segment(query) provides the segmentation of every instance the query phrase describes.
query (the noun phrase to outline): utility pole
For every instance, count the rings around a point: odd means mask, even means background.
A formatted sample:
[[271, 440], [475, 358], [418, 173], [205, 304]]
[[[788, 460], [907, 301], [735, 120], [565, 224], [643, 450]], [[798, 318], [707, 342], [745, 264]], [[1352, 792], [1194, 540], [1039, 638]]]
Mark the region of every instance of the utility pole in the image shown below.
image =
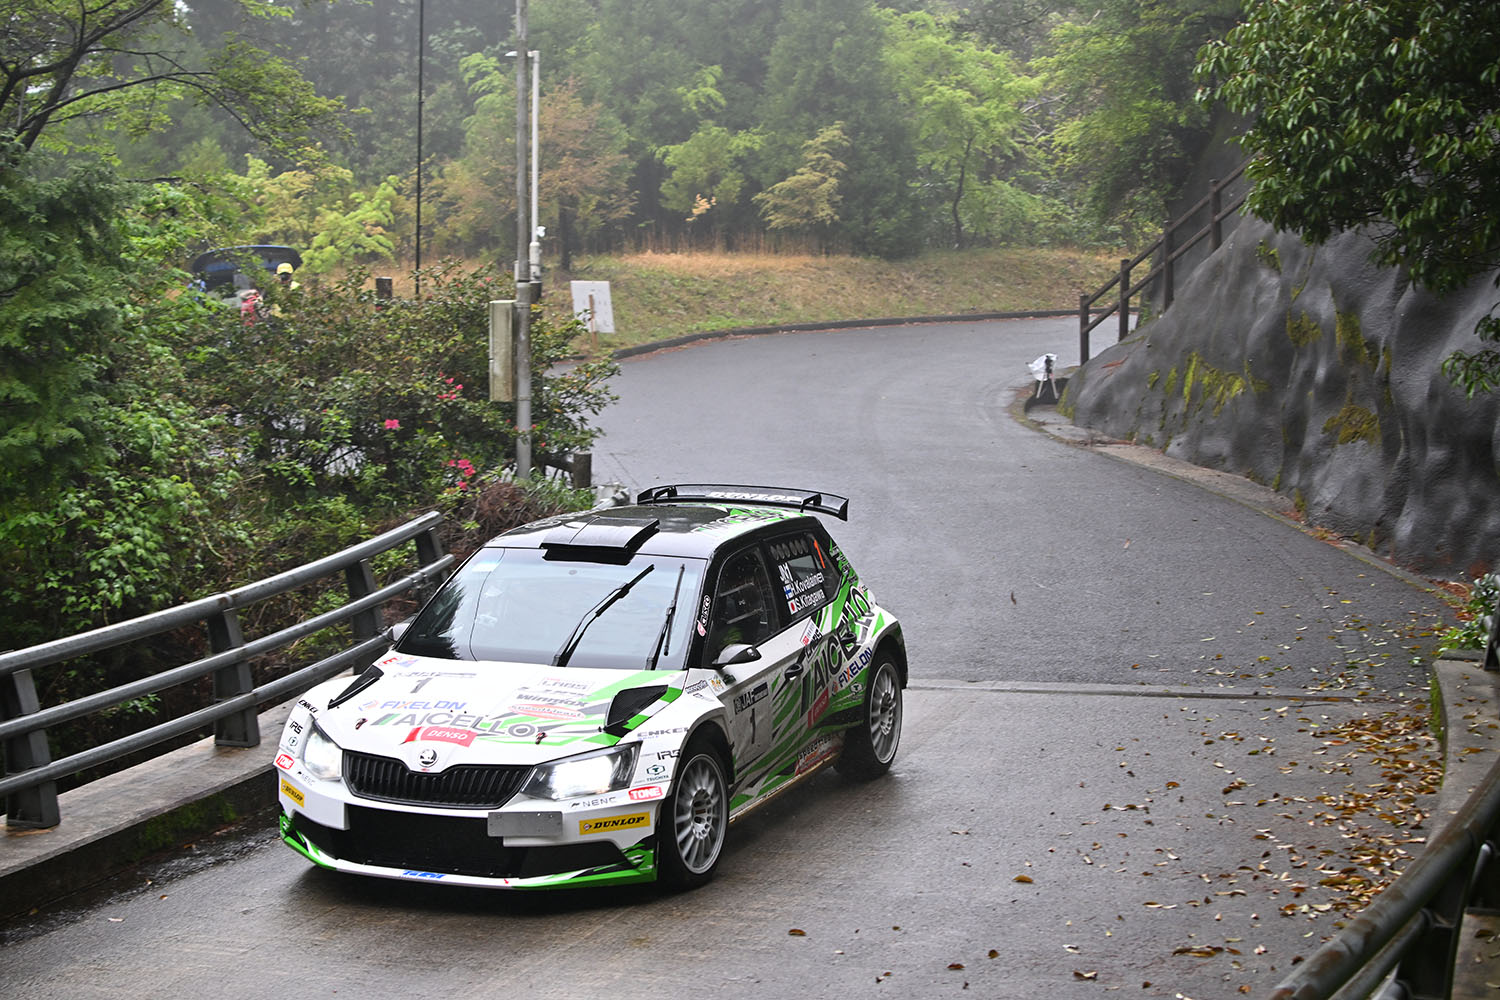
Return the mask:
[[528, 230], [527, 193], [528, 132], [527, 123], [527, 86], [529, 55], [527, 44], [527, 0], [516, 0], [516, 168], [516, 215], [517, 247], [514, 270], [516, 305], [516, 365], [516, 479], [524, 481], [531, 477], [531, 370], [530, 329], [532, 288], [529, 261], [530, 234]]
[[415, 217], [414, 240], [415, 252], [414, 275], [414, 298], [420, 299], [420, 291], [422, 259], [421, 247], [422, 237], [422, 176], [423, 142], [424, 71], [425, 51], [425, 0], [418, 0], [417, 104], [416, 140]]

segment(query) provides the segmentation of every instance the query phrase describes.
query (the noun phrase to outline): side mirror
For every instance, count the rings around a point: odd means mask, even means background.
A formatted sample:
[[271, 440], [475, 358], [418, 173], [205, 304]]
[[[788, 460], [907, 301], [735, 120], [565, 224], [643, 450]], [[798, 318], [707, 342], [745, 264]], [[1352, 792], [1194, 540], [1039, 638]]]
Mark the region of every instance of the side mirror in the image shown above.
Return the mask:
[[713, 662], [714, 667], [720, 667], [741, 664], [759, 660], [761, 655], [756, 647], [752, 645], [734, 643], [725, 647]]
[[390, 627], [391, 645], [398, 643], [403, 635], [413, 623], [414, 618], [409, 618], [394, 624]]

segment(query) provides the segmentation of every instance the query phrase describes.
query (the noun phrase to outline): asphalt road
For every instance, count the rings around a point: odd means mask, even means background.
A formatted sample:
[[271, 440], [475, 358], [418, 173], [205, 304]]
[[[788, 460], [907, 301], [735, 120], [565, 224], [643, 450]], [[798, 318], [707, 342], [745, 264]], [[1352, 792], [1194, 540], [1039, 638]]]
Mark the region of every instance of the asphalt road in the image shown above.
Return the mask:
[[1428, 684], [1421, 660], [1443, 605], [1398, 576], [1217, 493], [1038, 433], [1008, 413], [1028, 360], [1049, 349], [1067, 366], [1076, 337], [1066, 319], [769, 336], [715, 343], [625, 362], [595, 455], [595, 473], [637, 487], [679, 480], [817, 487], [852, 497], [850, 524], [833, 526], [855, 566], [906, 626], [913, 680], [901, 753], [890, 777], [859, 787], [827, 774], [735, 827], [719, 879], [700, 891], [521, 897], [335, 876], [313, 870], [254, 823], [123, 879], [108, 891], [3, 930], [0, 990], [6, 997], [399, 996], [518, 993], [537, 996], [894, 996], [1095, 997], [1102, 989], [1146, 997], [1261, 995], [1333, 930], [1354, 881], [1420, 849], [1436, 747], [1415, 725]]

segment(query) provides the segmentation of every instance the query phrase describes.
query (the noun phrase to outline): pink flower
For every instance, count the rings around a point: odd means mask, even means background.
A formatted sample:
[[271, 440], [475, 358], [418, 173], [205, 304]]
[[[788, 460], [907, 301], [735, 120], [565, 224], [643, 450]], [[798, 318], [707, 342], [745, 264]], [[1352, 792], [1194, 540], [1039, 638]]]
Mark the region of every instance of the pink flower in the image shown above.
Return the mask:
[[384, 422], [385, 429], [390, 430], [399, 430], [401, 425], [399, 419], [386, 419]]

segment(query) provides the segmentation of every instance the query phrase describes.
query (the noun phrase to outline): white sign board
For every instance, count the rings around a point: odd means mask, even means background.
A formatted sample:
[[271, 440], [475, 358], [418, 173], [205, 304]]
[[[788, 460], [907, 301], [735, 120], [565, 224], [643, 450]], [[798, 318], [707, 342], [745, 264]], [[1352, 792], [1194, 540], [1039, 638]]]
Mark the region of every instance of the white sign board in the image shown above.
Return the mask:
[[570, 281], [574, 314], [592, 333], [615, 333], [615, 329], [609, 281]]

